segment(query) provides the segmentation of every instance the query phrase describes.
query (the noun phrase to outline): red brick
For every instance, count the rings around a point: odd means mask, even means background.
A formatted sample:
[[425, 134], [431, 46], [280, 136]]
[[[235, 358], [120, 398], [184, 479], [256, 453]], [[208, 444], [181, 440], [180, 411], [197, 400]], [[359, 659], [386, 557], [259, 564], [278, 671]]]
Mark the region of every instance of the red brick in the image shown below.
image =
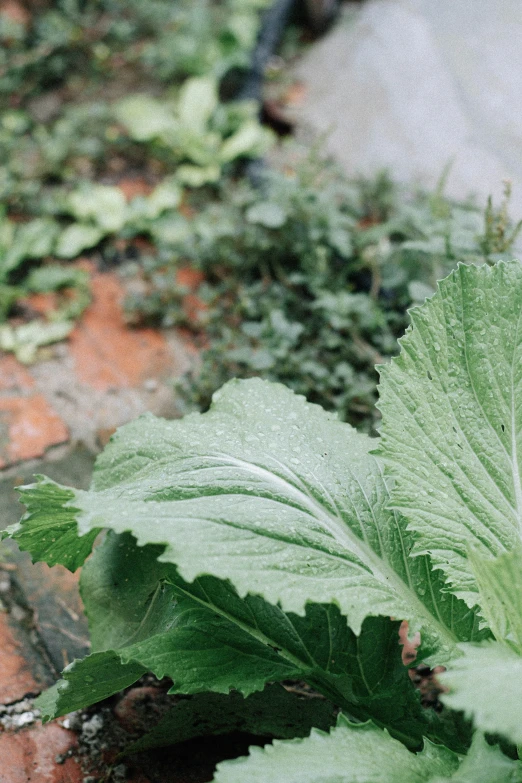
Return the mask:
[[178, 285], [188, 289], [190, 291], [183, 299], [183, 310], [188, 321], [192, 325], [197, 328], [200, 324], [201, 314], [208, 309], [207, 304], [195, 293], [204, 280], [204, 274], [199, 270], [186, 266], [177, 270], [176, 275], [176, 281]]
[[418, 631], [410, 641], [409, 636], [409, 627], [407, 621], [402, 621], [399, 631], [399, 642], [402, 647], [402, 660], [405, 665], [409, 665], [417, 658], [417, 649], [420, 644], [420, 635]]
[[82, 783], [84, 776], [77, 760], [73, 757], [66, 758], [62, 764], [56, 763], [56, 756], [66, 754], [68, 750], [75, 747], [76, 739], [73, 733], [54, 723], [50, 723], [45, 726], [38, 726], [15, 733], [6, 733], [0, 736], [0, 783]]
[[153, 189], [152, 187], [143, 177], [136, 177], [132, 178], [128, 177], [123, 179], [118, 182], [118, 186], [123, 193], [127, 201], [130, 201], [137, 196], [149, 196]]
[[25, 26], [29, 24], [30, 20], [30, 15], [20, 2], [16, 0], [4, 0], [0, 4], [0, 16], [5, 18], [12, 22]]
[[16, 627], [10, 622], [8, 613], [0, 612], [0, 703], [7, 704], [21, 700], [25, 695], [39, 693], [46, 685], [45, 679], [32, 671], [35, 667], [31, 665], [34, 660], [30, 647], [28, 649], [28, 640], [26, 636], [18, 632]]
[[176, 281], [178, 285], [188, 288], [192, 291], [196, 290], [201, 285], [204, 280], [204, 273], [189, 266], [179, 268], [176, 272]]
[[155, 255], [156, 251], [156, 247], [151, 241], [146, 238], [142, 236], [137, 236], [132, 239], [132, 245], [136, 247], [141, 253], [146, 254]]
[[59, 299], [57, 292], [46, 292], [44, 293], [37, 293], [21, 299], [19, 300], [19, 304], [28, 308], [33, 313], [35, 313], [41, 316], [45, 316], [58, 309]]
[[17, 360], [12, 354], [7, 354], [0, 357], [0, 394], [12, 392], [29, 394], [34, 387], [34, 380], [26, 369]]
[[18, 396], [0, 397], [0, 432], [4, 434], [0, 441], [0, 468], [13, 463], [42, 456], [49, 447], [66, 442], [70, 436], [65, 425], [43, 396], [39, 394], [34, 394], [30, 396]]
[[70, 351], [74, 359], [77, 378], [83, 383], [99, 391], [107, 391], [111, 389], [139, 387], [148, 377], [169, 376], [172, 371], [172, 357], [167, 342], [159, 332], [151, 329], [130, 330], [125, 322], [121, 305], [125, 293], [115, 274], [94, 274], [92, 281], [93, 302], [86, 311], [81, 321], [73, 331], [70, 340]]
[[202, 299], [196, 295], [191, 293], [186, 295], [183, 299], [183, 310], [188, 322], [195, 328], [201, 327], [201, 316], [208, 308], [207, 304]]

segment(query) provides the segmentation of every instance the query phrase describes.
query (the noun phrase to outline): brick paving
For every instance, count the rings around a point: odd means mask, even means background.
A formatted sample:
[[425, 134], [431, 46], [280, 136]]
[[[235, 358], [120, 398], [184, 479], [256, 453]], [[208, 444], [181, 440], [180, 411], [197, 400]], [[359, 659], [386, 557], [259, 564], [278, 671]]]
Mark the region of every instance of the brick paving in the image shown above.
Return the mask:
[[[99, 273], [86, 261], [80, 265], [91, 272], [92, 302], [66, 342], [44, 350], [44, 359], [27, 367], [22, 366], [12, 355], [0, 354], [0, 470], [22, 462], [43, 457], [52, 449], [81, 442], [93, 451], [104, 444], [116, 427], [148, 410], [169, 417], [177, 414], [171, 381], [187, 368], [192, 348], [179, 332], [128, 328], [123, 315], [122, 303], [125, 293], [116, 273]], [[199, 277], [186, 275], [182, 284], [189, 289], [187, 306], [192, 310], [197, 299], [193, 291], [199, 283]], [[45, 307], [39, 296], [31, 306]]]
[[[0, 353], [0, 528], [17, 520], [20, 513], [11, 487], [42, 471], [63, 480], [65, 466], [66, 482], [86, 485], [95, 450], [104, 445], [116, 427], [147, 410], [166, 416], [177, 415], [171, 380], [186, 369], [195, 351], [179, 333], [127, 327], [122, 311], [123, 289], [116, 273], [100, 273], [85, 261], [92, 280], [92, 302], [66, 342], [44, 350], [37, 364], [23, 367], [12, 355]], [[31, 563], [29, 557], [6, 543], [0, 553], [0, 783], [92, 783], [103, 778], [89, 766], [78, 748], [78, 734], [58, 720], [43, 726], [31, 709], [32, 699], [56, 680], [65, 665], [89, 652], [88, 631], [78, 590], [78, 574], [71, 574], [64, 568]], [[103, 771], [105, 782], [125, 779], [126, 783], [151, 783], [139, 766], [121, 768], [116, 773]], [[179, 281], [194, 298], [187, 307], [197, 306], [196, 291], [200, 276], [185, 272]], [[51, 297], [39, 297], [30, 302], [33, 310], [43, 312], [53, 304]]]
[[4, 468], [13, 463], [42, 456], [48, 448], [66, 442], [70, 436], [67, 427], [43, 395], [36, 390], [35, 381], [28, 370], [24, 367], [11, 355], [4, 355], [0, 360], [0, 468]]

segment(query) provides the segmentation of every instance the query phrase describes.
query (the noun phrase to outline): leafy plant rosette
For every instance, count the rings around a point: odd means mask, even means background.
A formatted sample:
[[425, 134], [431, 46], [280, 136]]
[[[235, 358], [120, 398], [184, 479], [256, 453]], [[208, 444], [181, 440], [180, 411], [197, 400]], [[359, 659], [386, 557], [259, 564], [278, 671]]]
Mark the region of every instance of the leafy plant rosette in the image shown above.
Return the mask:
[[[381, 369], [380, 404], [383, 417], [381, 439], [371, 439], [281, 386], [257, 380], [231, 381], [215, 396], [211, 411], [173, 422], [145, 416], [119, 430], [97, 462], [91, 491], [62, 487], [45, 478], [21, 491], [28, 512], [9, 534], [36, 559], [74, 569], [83, 564], [81, 588], [91, 628], [93, 653], [65, 668], [62, 680], [38, 699], [46, 719], [89, 705], [126, 687], [148, 671], [171, 678], [175, 694], [233, 693], [244, 720], [248, 700], [256, 697], [255, 715], [266, 722], [277, 681], [304, 680], [340, 710], [335, 726], [326, 732], [324, 712], [295, 735], [218, 766], [215, 781], [320, 781], [330, 783], [361, 781], [522, 781], [522, 765], [515, 749], [522, 747], [522, 486], [520, 481], [522, 437], [522, 265], [511, 260], [491, 266], [461, 266], [439, 284], [435, 296], [411, 311], [412, 324], [401, 342], [401, 354]], [[396, 620], [407, 619], [411, 632], [421, 632], [420, 660], [447, 667], [441, 715], [423, 709], [399, 654]], [[94, 540], [105, 527], [110, 530], [89, 558]]]

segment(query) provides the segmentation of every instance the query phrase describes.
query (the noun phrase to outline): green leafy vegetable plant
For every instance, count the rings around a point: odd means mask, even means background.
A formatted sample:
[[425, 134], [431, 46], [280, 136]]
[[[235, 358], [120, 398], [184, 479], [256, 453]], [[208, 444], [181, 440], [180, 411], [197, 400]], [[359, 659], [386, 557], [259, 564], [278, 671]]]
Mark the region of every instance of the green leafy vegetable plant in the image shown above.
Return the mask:
[[[267, 683], [303, 680], [341, 710], [335, 727], [327, 734], [324, 708], [308, 738], [277, 741], [245, 758], [220, 764], [214, 779], [220, 783], [240, 781], [435, 781], [522, 781], [521, 745], [522, 593], [521, 472], [522, 404], [522, 267], [517, 260], [492, 266], [459, 265], [424, 305], [411, 311], [412, 324], [401, 342], [401, 354], [381, 369], [380, 403], [383, 419], [380, 439], [370, 438], [283, 387], [256, 379], [230, 382], [215, 397], [210, 412], [171, 422], [147, 416], [121, 428], [97, 461], [91, 490], [81, 491], [59, 485], [43, 477], [21, 491], [28, 512], [9, 534], [36, 560], [82, 569], [81, 590], [91, 628], [92, 654], [66, 667], [62, 680], [38, 699], [45, 719], [88, 705], [127, 687], [147, 671], [172, 678], [172, 692], [183, 694], [240, 692], [230, 725], [244, 725], [248, 699], [258, 691], [257, 714], [274, 696]], [[420, 632], [419, 660], [445, 666], [442, 714], [423, 709], [400, 656], [397, 633], [399, 619], [407, 619], [411, 633]], [[100, 531], [108, 528], [102, 543], [90, 552]], [[173, 737], [180, 730], [173, 717]]]
[[175, 101], [156, 99], [147, 94], [129, 95], [115, 107], [115, 116], [136, 142], [153, 142], [172, 156], [179, 165], [176, 170], [177, 179], [184, 184], [194, 187], [217, 182], [220, 178], [223, 166], [241, 157], [258, 157], [266, 152], [272, 141], [272, 133], [267, 129], [262, 127], [257, 118], [258, 108], [256, 101], [244, 101], [226, 104], [220, 103], [218, 93], [219, 85], [217, 80], [210, 76], [186, 79]]

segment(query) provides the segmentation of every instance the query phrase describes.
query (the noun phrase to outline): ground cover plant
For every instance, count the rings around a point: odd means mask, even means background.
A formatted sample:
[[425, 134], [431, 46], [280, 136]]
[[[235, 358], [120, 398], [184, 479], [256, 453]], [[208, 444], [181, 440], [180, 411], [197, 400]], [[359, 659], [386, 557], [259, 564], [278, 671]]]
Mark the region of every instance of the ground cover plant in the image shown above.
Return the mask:
[[[61, 271], [57, 262], [77, 259], [82, 253], [106, 246], [108, 258], [114, 256], [114, 240], [128, 242], [138, 235], [163, 246], [176, 229], [164, 230], [182, 201], [183, 187], [196, 188], [230, 173], [242, 159], [263, 154], [273, 137], [259, 122], [257, 101], [230, 101], [248, 69], [266, 0], [175, 2], [156, 0], [123, 3], [65, 0], [50, 4], [44, 0], [28, 10], [21, 4], [2, 6], [0, 13], [0, 258], [0, 347], [28, 363], [36, 359], [38, 347], [65, 338], [89, 301], [84, 271]], [[57, 305], [44, 315], [35, 316], [30, 299], [45, 278], [44, 292], [56, 294]], [[135, 196], [126, 197], [122, 181], [140, 182]]]
[[[461, 265], [438, 285], [436, 294], [411, 312], [412, 325], [401, 342], [401, 354], [381, 368], [380, 407], [383, 418], [380, 438], [371, 438], [284, 387], [257, 379], [230, 382], [215, 397], [210, 412], [171, 422], [147, 416], [121, 428], [98, 459], [90, 491], [78, 491], [43, 478], [21, 491], [28, 512], [9, 534], [36, 559], [74, 569], [83, 564], [81, 588], [91, 629], [93, 653], [65, 668], [62, 680], [38, 699], [45, 719], [97, 702], [138, 680], [146, 671], [172, 679], [172, 692], [184, 694], [232, 694], [223, 715], [230, 725], [262, 725], [265, 736], [288, 737], [293, 726], [281, 726], [276, 704], [295, 702], [296, 694], [282, 694], [273, 683], [300, 679], [324, 696], [317, 719], [309, 705], [293, 735], [218, 767], [215, 781], [434, 781], [522, 781], [520, 704], [522, 559], [520, 511], [521, 349], [522, 267], [518, 261], [501, 261], [492, 266]], [[423, 709], [401, 658], [396, 633], [401, 618], [421, 637], [418, 660], [446, 666], [442, 714]], [[184, 701], [185, 716], [171, 714], [152, 740], [154, 744], [198, 729]], [[94, 540], [109, 529], [92, 554]]]
[[[349, 421], [371, 431], [375, 425], [375, 363], [395, 352], [397, 339], [407, 326], [406, 307], [422, 298], [458, 260], [493, 259], [512, 246], [512, 232], [492, 209], [485, 229], [480, 209], [450, 204], [438, 193], [409, 199], [382, 176], [376, 183], [348, 183], [328, 170], [316, 152], [311, 162], [250, 180], [244, 164], [267, 151], [274, 137], [259, 121], [259, 100], [233, 101], [248, 67], [267, 0], [173, 3], [162, 0], [117, 2], [41, 2], [26, 19], [12, 20], [0, 13], [0, 164], [0, 197], [4, 208], [0, 220], [0, 346], [28, 362], [36, 360], [39, 346], [65, 338], [89, 301], [86, 272], [67, 266], [84, 253], [102, 267], [133, 259], [128, 310], [131, 322], [181, 323], [185, 290], [177, 282], [177, 267], [189, 263], [204, 272], [207, 281], [198, 295], [204, 302], [189, 326], [204, 333], [207, 345], [199, 372], [187, 377], [181, 387], [188, 408], [206, 409], [213, 392], [230, 377], [260, 374], [281, 381]], [[56, 292], [56, 306], [45, 316], [30, 307], [33, 293]]]
[[[195, 203], [193, 216], [177, 220], [177, 243], [168, 250], [128, 266], [128, 273], [142, 282], [127, 299], [127, 311], [134, 322], [170, 326], [180, 324], [202, 334], [201, 364], [177, 385], [187, 409], [206, 410], [214, 392], [230, 378], [260, 375], [269, 380], [280, 381], [329, 410], [337, 411], [342, 419], [371, 431], [377, 424], [375, 364], [397, 352], [397, 341], [409, 323], [407, 309], [434, 292], [436, 282], [460, 262], [494, 262], [510, 251], [521, 227], [508, 224], [509, 191], [499, 209], [452, 203], [439, 190], [431, 194], [405, 192], [382, 173], [372, 181], [349, 181], [318, 153], [298, 158], [290, 171], [267, 171], [256, 188], [246, 181], [223, 184], [221, 196], [202, 208]], [[201, 306], [188, 310], [183, 305], [186, 292], [176, 281], [176, 269], [189, 263], [204, 274], [205, 282], [197, 292]]]

